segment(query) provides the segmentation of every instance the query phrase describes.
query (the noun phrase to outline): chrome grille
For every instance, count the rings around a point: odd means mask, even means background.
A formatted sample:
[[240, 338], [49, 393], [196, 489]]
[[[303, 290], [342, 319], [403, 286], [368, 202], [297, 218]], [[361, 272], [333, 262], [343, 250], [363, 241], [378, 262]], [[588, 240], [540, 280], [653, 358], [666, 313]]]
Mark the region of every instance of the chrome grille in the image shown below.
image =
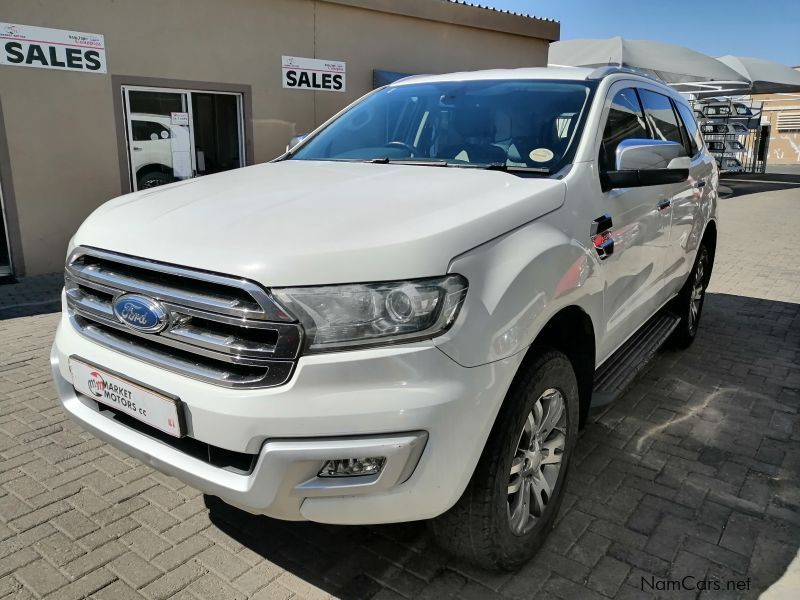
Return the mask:
[[[65, 289], [70, 320], [78, 332], [97, 343], [144, 361], [198, 379], [226, 387], [264, 387], [280, 385], [289, 380], [302, 344], [302, 328], [277, 303], [266, 290], [248, 280], [190, 269], [80, 246], [68, 258], [65, 275]], [[113, 303], [120, 296], [128, 293], [142, 294], [159, 301], [168, 313], [167, 327], [159, 333], [146, 333], [132, 329], [118, 320], [113, 311]]]

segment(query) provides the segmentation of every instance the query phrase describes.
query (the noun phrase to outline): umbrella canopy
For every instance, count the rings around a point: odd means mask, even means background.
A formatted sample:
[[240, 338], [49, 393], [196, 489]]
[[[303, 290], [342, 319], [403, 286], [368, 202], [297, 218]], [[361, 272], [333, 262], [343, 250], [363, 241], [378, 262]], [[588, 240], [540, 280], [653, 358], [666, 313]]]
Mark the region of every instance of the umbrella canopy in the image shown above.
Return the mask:
[[767, 60], [747, 57], [740, 57], [728, 55], [717, 58], [718, 60], [736, 71], [743, 77], [752, 82], [743, 93], [758, 94], [800, 92], [800, 72], [782, 64]]
[[670, 84], [686, 84], [694, 82], [714, 82], [727, 84], [735, 82], [740, 85], [750, 85], [739, 72], [711, 57], [682, 46], [647, 40], [635, 40], [618, 37], [604, 39], [579, 39], [555, 42], [550, 45], [549, 63], [555, 65], [593, 67], [614, 65], [636, 69], [647, 72]]

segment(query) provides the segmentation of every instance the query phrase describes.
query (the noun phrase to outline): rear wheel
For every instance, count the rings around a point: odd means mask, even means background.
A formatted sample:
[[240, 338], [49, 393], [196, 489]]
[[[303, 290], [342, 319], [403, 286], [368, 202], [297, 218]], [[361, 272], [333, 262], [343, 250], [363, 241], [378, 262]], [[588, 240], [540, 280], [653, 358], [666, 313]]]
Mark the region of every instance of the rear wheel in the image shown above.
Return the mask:
[[552, 528], [563, 497], [562, 489], [578, 428], [578, 392], [576, 378], [570, 362], [561, 352], [546, 351], [539, 354], [517, 378], [508, 393], [471, 481], [460, 500], [446, 513], [431, 521], [431, 528], [438, 543], [450, 552], [486, 568], [501, 570], [513, 570], [531, 558], [542, 544]]
[[174, 178], [166, 173], [158, 171], [152, 171], [139, 175], [138, 180], [138, 190], [153, 188], [173, 182]]
[[679, 348], [686, 348], [693, 342], [696, 336], [705, 298], [705, 292], [709, 281], [711, 268], [710, 255], [705, 244], [701, 244], [698, 250], [694, 266], [683, 288], [673, 303], [673, 309], [681, 319], [670, 340], [672, 345]]

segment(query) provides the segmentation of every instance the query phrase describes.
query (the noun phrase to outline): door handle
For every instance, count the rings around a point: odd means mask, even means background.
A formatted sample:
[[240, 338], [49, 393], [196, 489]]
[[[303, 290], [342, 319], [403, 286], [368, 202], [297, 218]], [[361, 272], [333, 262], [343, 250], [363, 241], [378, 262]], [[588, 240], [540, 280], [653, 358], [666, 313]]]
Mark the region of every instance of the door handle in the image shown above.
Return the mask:
[[659, 211], [665, 210], [671, 206], [671, 200], [672, 199], [668, 198], [667, 199], [663, 199], [657, 203], [657, 207]]
[[606, 213], [593, 220], [590, 229], [590, 235], [594, 246], [600, 259], [604, 260], [614, 252], [614, 241], [611, 235], [612, 219], [610, 215]]
[[591, 226], [590, 231], [590, 235], [594, 237], [599, 234], [611, 229], [612, 225], [612, 218], [607, 212], [599, 217], [593, 220]]
[[706, 184], [706, 180], [704, 179], [700, 179], [695, 183], [695, 187], [699, 189], [704, 187]]
[[143, 149], [140, 147], [133, 147], [133, 150], [136, 151], [140, 151]]

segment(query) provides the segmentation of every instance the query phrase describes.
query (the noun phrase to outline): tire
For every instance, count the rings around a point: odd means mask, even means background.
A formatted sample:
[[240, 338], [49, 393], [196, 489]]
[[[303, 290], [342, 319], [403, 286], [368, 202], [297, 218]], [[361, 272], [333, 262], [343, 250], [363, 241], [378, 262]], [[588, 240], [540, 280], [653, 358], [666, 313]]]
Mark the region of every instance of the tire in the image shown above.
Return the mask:
[[[438, 544], [451, 553], [484, 568], [509, 571], [520, 567], [535, 554], [553, 527], [563, 496], [562, 488], [578, 433], [579, 403], [577, 380], [570, 362], [561, 352], [542, 349], [518, 375], [508, 392], [471, 480], [459, 501], [448, 511], [430, 522], [430, 528]], [[537, 431], [558, 404], [559, 397], [562, 407], [558, 419], [548, 436], [531, 436], [528, 431]], [[525, 489], [530, 493], [530, 505], [524, 506]], [[550, 456], [561, 459], [550, 464]]]
[[152, 188], [167, 184], [174, 181], [173, 177], [165, 173], [157, 171], [152, 171], [139, 175], [137, 181], [139, 190]]
[[710, 254], [705, 244], [701, 244], [698, 250], [693, 268], [686, 282], [677, 297], [673, 300], [672, 309], [680, 318], [680, 322], [669, 340], [671, 346], [682, 349], [690, 346], [696, 337], [704, 303], [706, 290], [710, 277], [712, 264]]

